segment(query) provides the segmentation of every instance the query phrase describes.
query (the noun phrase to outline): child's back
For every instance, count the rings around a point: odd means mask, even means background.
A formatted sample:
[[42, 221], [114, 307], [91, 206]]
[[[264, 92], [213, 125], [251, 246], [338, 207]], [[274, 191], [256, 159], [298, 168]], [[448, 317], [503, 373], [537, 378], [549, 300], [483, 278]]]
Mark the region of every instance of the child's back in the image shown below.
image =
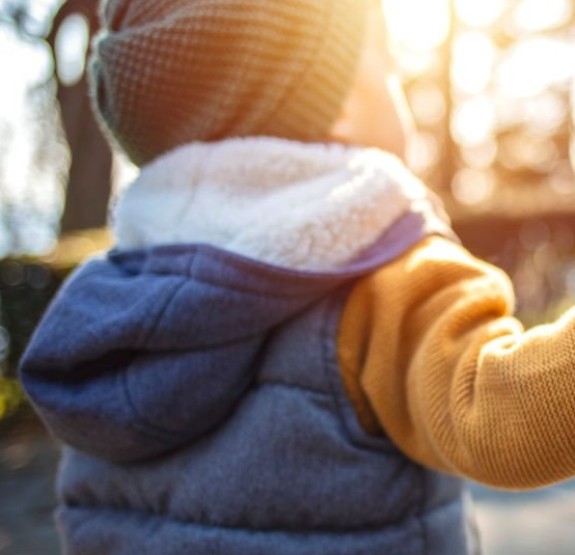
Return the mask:
[[[249, 196], [254, 208], [264, 202], [273, 219], [262, 209], [246, 228], [237, 230], [233, 238], [262, 233], [253, 244], [287, 268], [270, 266], [206, 245], [161, 246], [144, 252], [127, 250], [89, 263], [61, 293], [31, 347], [24, 365], [24, 380], [52, 429], [75, 449], [66, 450], [59, 487], [64, 502], [58, 514], [70, 553], [190, 553], [301, 554], [444, 553], [465, 552], [459, 481], [427, 471], [407, 460], [384, 436], [369, 436], [358, 424], [339, 375], [337, 334], [342, 310], [352, 282], [397, 256], [397, 242], [386, 238], [345, 267], [336, 259], [333, 269], [326, 273], [329, 257], [338, 252], [337, 229], [343, 209], [353, 200], [357, 216], [364, 197], [396, 200], [401, 190], [380, 172], [366, 176], [364, 171], [378, 167], [364, 161], [360, 171], [345, 181], [338, 167], [361, 162], [362, 152], [341, 147], [305, 146], [269, 139], [250, 139], [211, 146], [195, 145], [176, 153], [200, 171], [213, 193], [220, 163], [234, 186], [252, 171], [270, 186], [286, 178], [276, 162], [281, 156], [300, 168], [302, 183], [292, 177], [279, 194], [293, 193], [287, 206], [259, 187]], [[127, 233], [154, 236], [153, 214], [158, 204], [139, 205], [135, 223], [129, 228], [130, 203], [142, 198], [133, 188], [118, 211]], [[425, 217], [392, 215], [382, 228], [412, 244], [424, 234]], [[162, 171], [166, 157], [153, 173], [145, 169], [138, 183], [169, 197], [162, 187], [167, 177]], [[313, 185], [332, 195], [346, 195], [329, 213], [324, 204], [297, 190]], [[307, 273], [299, 266], [306, 261], [314, 267], [320, 259], [324, 273]], [[172, 233], [185, 232], [185, 221], [173, 216]], [[188, 193], [178, 192], [173, 206], [187, 205]], [[195, 182], [197, 175], [178, 174], [185, 183]], [[308, 222], [310, 214], [322, 216], [316, 228]], [[203, 215], [189, 211], [191, 227]], [[202, 208], [210, 213], [220, 208], [207, 202]], [[306, 210], [301, 223], [292, 211]], [[234, 208], [228, 205], [226, 215], [231, 218]]]

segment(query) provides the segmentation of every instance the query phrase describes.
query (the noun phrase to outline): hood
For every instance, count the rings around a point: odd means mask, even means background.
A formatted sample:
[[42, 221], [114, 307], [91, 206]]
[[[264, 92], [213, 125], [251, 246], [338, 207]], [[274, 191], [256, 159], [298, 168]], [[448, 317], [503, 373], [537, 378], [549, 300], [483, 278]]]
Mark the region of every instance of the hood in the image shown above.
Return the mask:
[[429, 204], [434, 202], [429, 192], [396, 157], [377, 149], [352, 148], [336, 144], [305, 144], [270, 138], [229, 139], [211, 144], [195, 143], [183, 146], [148, 165], [120, 197], [115, 213], [114, 229], [119, 250], [126, 250], [168, 244], [207, 244], [266, 263], [292, 269], [323, 272], [337, 269], [355, 259], [361, 251], [371, 245], [403, 215], [411, 211], [429, 210]]
[[[283, 190], [261, 182], [266, 192], [251, 193], [255, 204], [276, 205], [275, 218], [261, 208], [255, 212], [242, 198], [235, 212], [226, 209], [228, 228], [213, 199], [198, 202], [202, 211], [191, 200], [212, 195], [209, 191], [191, 193], [190, 205], [181, 203], [181, 191], [201, 189], [203, 180], [189, 177], [189, 172], [181, 170], [187, 188], [173, 178], [179, 202], [172, 200], [168, 178], [156, 167], [154, 181], [147, 173], [126, 193], [117, 210], [118, 249], [83, 266], [60, 291], [35, 334], [21, 364], [22, 381], [37, 410], [55, 434], [76, 448], [123, 463], [151, 457], [202, 437], [226, 420], [255, 380], [260, 356], [271, 333], [279, 326], [339, 287], [395, 258], [427, 234], [449, 229], [422, 194], [414, 200], [406, 194], [399, 210], [382, 201], [380, 225], [372, 229], [375, 219], [363, 218], [363, 208], [356, 209], [356, 245], [346, 241], [346, 225], [338, 227], [330, 218], [343, 213], [341, 197], [346, 195], [361, 205], [348, 188], [360, 196], [367, 191], [353, 180], [344, 186], [332, 175], [342, 171], [337, 163], [328, 168], [321, 166], [320, 177], [309, 177], [304, 187], [292, 175], [285, 178], [289, 188], [324, 186], [324, 195], [335, 207], [322, 213], [324, 234], [315, 220], [304, 222], [321, 209], [321, 202], [303, 202], [304, 193], [293, 194], [294, 204], [284, 204]], [[181, 212], [169, 227], [160, 200], [153, 202], [161, 183], [167, 183], [165, 203]], [[269, 239], [274, 220], [285, 233], [279, 249]], [[247, 165], [241, 173], [237, 164], [229, 179], [249, 183]], [[365, 195], [366, 213], [373, 213], [374, 194]], [[313, 238], [302, 249], [298, 240], [307, 229]], [[319, 269], [315, 269], [316, 252], [323, 252]], [[399, 186], [390, 195], [390, 204], [401, 191]], [[337, 249], [338, 237], [348, 247]], [[221, 174], [215, 182], [226, 183]], [[215, 175], [206, 169], [203, 177]], [[314, 159], [308, 163], [318, 170]], [[229, 195], [240, 196], [234, 188]], [[253, 250], [262, 255], [256, 260]]]

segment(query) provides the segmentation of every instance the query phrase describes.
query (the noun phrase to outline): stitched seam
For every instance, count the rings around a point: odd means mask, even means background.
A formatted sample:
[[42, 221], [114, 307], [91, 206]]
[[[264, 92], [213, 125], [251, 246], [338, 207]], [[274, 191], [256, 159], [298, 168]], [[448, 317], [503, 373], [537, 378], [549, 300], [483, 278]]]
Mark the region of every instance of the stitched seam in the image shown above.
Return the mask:
[[330, 333], [330, 319], [335, 316], [336, 311], [336, 307], [340, 301], [342, 294], [336, 294], [324, 311], [322, 317], [321, 343], [324, 374], [331, 394], [332, 404], [335, 412], [338, 416], [338, 420], [345, 436], [349, 438], [350, 434], [346, 423], [345, 412], [337, 383], [335, 383], [336, 376], [334, 375], [340, 366], [329, 351], [329, 343], [335, 340]]
[[[261, 296], [262, 292], [260, 289], [252, 290], [246, 288], [233, 286], [231, 283], [218, 282], [217, 280], [210, 280], [203, 277], [187, 273], [165, 272], [146, 270], [146, 272], [141, 272], [137, 275], [144, 276], [154, 276], [170, 278], [178, 277], [183, 278], [187, 277], [198, 283], [212, 286], [230, 291], [248, 294], [255, 297]], [[325, 286], [325, 290], [335, 287], [341, 282], [346, 280], [353, 279], [355, 275], [328, 275], [324, 276], [319, 276], [319, 279], [324, 279], [329, 283]], [[301, 298], [303, 293], [281, 294], [270, 289], [264, 293], [271, 298], [278, 299], [288, 299]], [[194, 256], [197, 251], [192, 251], [189, 255]], [[198, 252], [197, 256], [205, 256]], [[318, 284], [318, 290], [321, 288]]]
[[[183, 434], [176, 434], [172, 431], [162, 429], [157, 427], [143, 416], [137, 408], [129, 389], [128, 382], [128, 376], [132, 367], [133, 362], [137, 355], [135, 355], [130, 363], [126, 368], [122, 376], [122, 384], [125, 397], [129, 407], [138, 421], [128, 424], [131, 428], [151, 436], [160, 438], [167, 436], [174, 439], [185, 437]], [[159, 312], [154, 322], [145, 337], [141, 341], [144, 345], [149, 339], [155, 332], [166, 311], [185, 284], [185, 280], [182, 280], [167, 299], [164, 306]]]
[[[340, 313], [340, 304], [345, 297], [346, 299], [346, 293], [343, 291], [334, 296], [324, 314], [324, 319], [322, 329], [322, 333], [324, 369], [337, 415], [345, 436], [354, 446], [362, 448], [375, 449], [362, 444], [357, 439], [355, 434], [348, 424], [348, 419], [351, 414], [356, 418], [354, 408], [348, 405], [349, 401], [341, 389], [343, 386], [340, 375], [341, 370], [339, 361], [334, 354], [330, 351], [336, 338], [331, 336], [330, 323]], [[381, 447], [374, 450], [381, 452], [387, 451], [382, 445]]]
[[256, 383], [258, 387], [276, 387], [290, 389], [307, 392], [324, 396], [330, 396], [331, 398], [331, 393], [315, 388], [294, 384], [278, 381], [264, 381]]
[[[324, 319], [322, 329], [322, 348], [324, 362], [323, 366], [334, 407], [345, 437], [353, 446], [359, 449], [382, 453], [397, 452], [397, 448], [386, 435], [380, 436], [370, 436], [363, 428], [357, 418], [356, 412], [345, 392], [341, 374], [341, 368], [337, 353], [333, 353], [333, 346], [337, 340], [332, 334], [334, 330], [330, 330], [330, 322], [337, 319], [341, 312], [341, 304], [347, 296], [347, 291], [343, 288], [338, 295], [337, 293], [324, 313]], [[349, 422], [353, 418], [356, 422]]]
[[386, 522], [376, 526], [366, 527], [350, 528], [346, 530], [325, 528], [315, 528], [311, 529], [299, 528], [252, 528], [247, 525], [239, 525], [235, 526], [204, 523], [196, 520], [188, 520], [170, 515], [166, 514], [150, 512], [142, 509], [122, 508], [101, 505], [93, 506], [87, 504], [79, 505], [68, 503], [63, 506], [70, 510], [108, 512], [123, 514], [130, 516], [144, 516], [148, 518], [165, 520], [183, 525], [197, 526], [202, 528], [268, 534], [282, 534], [325, 535], [344, 535], [361, 533], [370, 534], [374, 534], [383, 533], [397, 529], [403, 529], [411, 522], [415, 523], [419, 520], [417, 516], [411, 516], [403, 520], [392, 522]]

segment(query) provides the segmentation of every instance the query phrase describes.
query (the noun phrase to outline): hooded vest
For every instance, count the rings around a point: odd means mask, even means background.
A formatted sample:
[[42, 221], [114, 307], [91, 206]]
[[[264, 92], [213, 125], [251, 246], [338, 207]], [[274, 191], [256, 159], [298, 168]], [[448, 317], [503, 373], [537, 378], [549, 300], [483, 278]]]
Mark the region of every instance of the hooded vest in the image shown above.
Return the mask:
[[467, 531], [461, 480], [425, 469], [408, 459], [382, 433], [374, 438], [362, 430], [343, 386], [337, 356], [338, 325], [348, 292], [357, 279], [389, 262], [430, 233], [447, 232], [431, 211], [408, 210], [350, 262], [327, 272], [284, 268], [205, 244], [164, 245], [114, 251], [83, 266], [61, 290], [36, 333], [23, 360], [20, 374], [27, 391], [48, 427], [66, 443], [57, 485], [61, 502], [56, 515], [67, 555], [379, 555], [466, 555], [473, 549]]

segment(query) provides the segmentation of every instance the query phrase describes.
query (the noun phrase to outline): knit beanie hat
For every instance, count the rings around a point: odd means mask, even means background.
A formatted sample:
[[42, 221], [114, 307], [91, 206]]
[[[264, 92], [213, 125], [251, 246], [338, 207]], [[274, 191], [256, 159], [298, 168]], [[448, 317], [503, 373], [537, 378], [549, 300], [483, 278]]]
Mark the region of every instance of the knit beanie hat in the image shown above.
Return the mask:
[[179, 145], [194, 141], [215, 141], [230, 137], [263, 135], [302, 141], [323, 141], [340, 112], [357, 64], [370, 0], [104, 0], [101, 7], [103, 28], [94, 43], [90, 68], [91, 95], [103, 126], [136, 165], [141, 166]]

